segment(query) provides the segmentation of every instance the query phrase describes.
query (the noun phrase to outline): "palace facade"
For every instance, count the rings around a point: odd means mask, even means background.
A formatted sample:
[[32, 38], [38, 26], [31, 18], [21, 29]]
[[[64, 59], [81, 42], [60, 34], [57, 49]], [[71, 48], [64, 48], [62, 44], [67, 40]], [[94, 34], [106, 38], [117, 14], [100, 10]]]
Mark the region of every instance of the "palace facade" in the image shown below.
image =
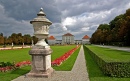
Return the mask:
[[80, 40], [74, 40], [74, 35], [70, 34], [72, 33], [67, 33], [63, 35], [62, 36], [62, 40], [55, 40], [57, 39], [53, 36], [48, 37], [48, 43], [49, 45], [62, 44], [60, 45], [69, 44], [89, 44], [90, 42], [89, 43], [90, 37], [87, 35], [86, 35]]

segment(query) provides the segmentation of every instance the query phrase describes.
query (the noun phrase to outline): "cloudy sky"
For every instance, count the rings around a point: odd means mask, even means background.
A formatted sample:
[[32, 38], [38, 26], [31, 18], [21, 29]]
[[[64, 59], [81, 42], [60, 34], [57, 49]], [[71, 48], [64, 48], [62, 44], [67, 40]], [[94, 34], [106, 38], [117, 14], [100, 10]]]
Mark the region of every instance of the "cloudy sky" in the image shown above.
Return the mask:
[[116, 16], [120, 14], [124, 14], [126, 10], [126, 9], [130, 8], [130, 0], [0, 0], [0, 33], [2, 33], [7, 36], [13, 33], [31, 34], [32, 36], [34, 31], [32, 25], [30, 24], [30, 20], [31, 20], [37, 16], [36, 14], [38, 13], [41, 7], [42, 7], [47, 16], [48, 19], [53, 23], [50, 27], [50, 35], [52, 35], [56, 37], [57, 39], [61, 39], [62, 35], [69, 32], [70, 33], [74, 35], [75, 35], [75, 39], [83, 39], [81, 38], [85, 35], [87, 35], [91, 37], [92, 33], [97, 29], [98, 25], [104, 23], [108, 23]]

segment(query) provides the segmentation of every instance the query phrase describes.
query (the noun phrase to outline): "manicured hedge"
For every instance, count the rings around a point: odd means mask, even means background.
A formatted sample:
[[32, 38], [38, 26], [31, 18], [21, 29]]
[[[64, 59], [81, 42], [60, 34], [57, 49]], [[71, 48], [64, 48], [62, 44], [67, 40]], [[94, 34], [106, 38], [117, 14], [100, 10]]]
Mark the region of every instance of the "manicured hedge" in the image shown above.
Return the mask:
[[95, 61], [98, 65], [105, 75], [111, 76], [114, 77], [130, 77], [130, 62], [110, 62], [106, 61], [101, 58], [96, 54], [90, 50], [90, 49], [85, 46], [86, 49]]

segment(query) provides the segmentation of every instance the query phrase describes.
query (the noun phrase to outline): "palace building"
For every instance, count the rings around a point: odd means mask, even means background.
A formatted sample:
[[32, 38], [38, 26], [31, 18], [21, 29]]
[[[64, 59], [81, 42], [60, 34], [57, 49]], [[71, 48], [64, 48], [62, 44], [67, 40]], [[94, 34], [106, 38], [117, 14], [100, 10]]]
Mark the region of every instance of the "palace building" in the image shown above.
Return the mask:
[[86, 35], [80, 40], [76, 40], [74, 39], [74, 35], [71, 34], [71, 33], [67, 33], [63, 35], [62, 36], [62, 40], [55, 40], [57, 39], [53, 36], [48, 37], [48, 43], [49, 45], [62, 44], [60, 45], [69, 44], [90, 44], [89, 39], [90, 41], [90, 37], [87, 35]]
[[69, 33], [62, 35], [62, 44], [74, 44], [74, 35], [73, 35]]

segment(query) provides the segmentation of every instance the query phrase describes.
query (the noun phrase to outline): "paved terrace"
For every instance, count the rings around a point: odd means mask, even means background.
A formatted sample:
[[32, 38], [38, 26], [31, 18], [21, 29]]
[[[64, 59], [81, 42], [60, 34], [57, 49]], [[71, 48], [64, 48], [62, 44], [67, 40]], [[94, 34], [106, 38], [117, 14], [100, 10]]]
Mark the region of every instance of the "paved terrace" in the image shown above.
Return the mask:
[[105, 46], [101, 45], [96, 45], [96, 46], [108, 48], [119, 50], [127, 51], [130, 52], [130, 47], [123, 47], [113, 46], [109, 46], [103, 45]]
[[89, 81], [88, 72], [87, 73], [86, 63], [84, 55], [83, 46], [81, 46], [81, 48], [75, 63], [71, 71], [55, 71], [55, 73], [51, 76], [53, 77], [45, 78], [25, 78], [25, 76], [24, 75], [17, 78], [11, 81]]

